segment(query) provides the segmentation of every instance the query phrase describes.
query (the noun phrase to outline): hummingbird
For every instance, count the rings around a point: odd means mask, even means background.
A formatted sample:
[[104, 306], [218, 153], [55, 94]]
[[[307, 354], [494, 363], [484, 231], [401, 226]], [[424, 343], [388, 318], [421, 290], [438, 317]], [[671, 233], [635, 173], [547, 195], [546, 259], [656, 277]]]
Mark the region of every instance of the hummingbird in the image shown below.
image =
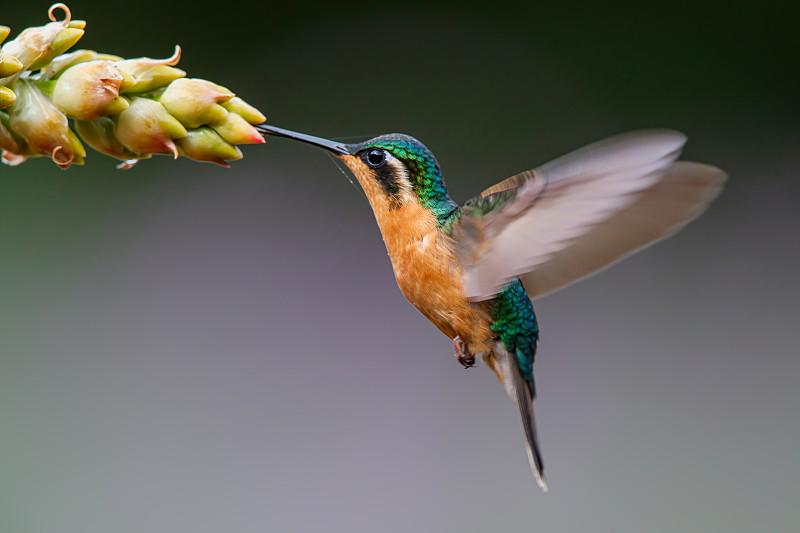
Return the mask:
[[412, 136], [388, 133], [361, 143], [347, 144], [263, 124], [256, 127], [263, 134], [293, 139], [325, 149], [342, 161], [355, 177], [371, 205], [389, 255], [398, 286], [406, 298], [443, 333], [452, 340], [455, 359], [467, 369], [480, 361], [494, 372], [520, 414], [530, 467], [540, 488], [548, 491], [533, 409], [536, 392], [533, 367], [540, 332], [532, 301], [589, 275], [673, 233], [701, 214], [719, 193], [727, 176], [718, 168], [700, 163], [677, 161], [687, 137], [673, 130], [642, 130], [614, 136], [579, 149], [536, 168], [522, 172], [500, 182], [460, 205], [449, 196], [439, 164], [431, 151]]

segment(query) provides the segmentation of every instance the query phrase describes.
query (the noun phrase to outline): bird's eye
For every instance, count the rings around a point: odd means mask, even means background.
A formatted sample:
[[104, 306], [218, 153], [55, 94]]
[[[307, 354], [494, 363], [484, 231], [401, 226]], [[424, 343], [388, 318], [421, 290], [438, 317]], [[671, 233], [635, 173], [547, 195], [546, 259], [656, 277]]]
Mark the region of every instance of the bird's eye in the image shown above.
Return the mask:
[[366, 161], [369, 166], [373, 168], [377, 168], [383, 165], [386, 161], [386, 154], [383, 150], [379, 149], [370, 149], [366, 155]]

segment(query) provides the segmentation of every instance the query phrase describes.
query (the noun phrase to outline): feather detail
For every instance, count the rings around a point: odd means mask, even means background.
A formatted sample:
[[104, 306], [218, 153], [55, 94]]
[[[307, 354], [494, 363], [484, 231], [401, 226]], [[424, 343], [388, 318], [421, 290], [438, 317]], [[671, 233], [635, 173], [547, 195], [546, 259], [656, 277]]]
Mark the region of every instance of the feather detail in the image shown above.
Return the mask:
[[654, 244], [672, 235], [705, 211], [709, 204], [720, 192], [726, 176], [720, 169], [703, 164], [687, 162], [676, 162], [665, 172], [660, 180], [641, 194], [636, 201], [577, 239], [546, 262], [540, 264], [534, 270], [519, 276], [531, 298], [545, 295], [602, 270], [642, 249]]
[[[479, 198], [466, 203], [460, 225], [454, 229], [455, 251], [463, 271], [466, 295], [479, 301], [493, 297], [514, 277], [521, 276], [531, 297], [540, 296], [587, 275], [674, 231], [699, 214], [718, 191], [725, 174], [711, 166], [680, 164], [669, 172], [685, 141], [683, 134], [667, 130], [652, 130], [624, 134], [587, 146], [533, 170], [524, 172], [487, 189]], [[674, 181], [682, 183], [682, 194], [668, 184]], [[560, 273], [562, 255], [571, 268]], [[587, 235], [595, 239], [603, 236], [609, 244], [599, 241], [588, 242]], [[673, 199], [679, 199], [682, 205], [669, 209]], [[551, 265], [537, 278], [536, 273], [545, 264]], [[486, 212], [471, 206], [490, 206]], [[498, 195], [502, 195], [503, 202], [494, 202]], [[608, 221], [612, 222], [607, 231], [603, 228]], [[630, 216], [614, 217], [621, 212]]]

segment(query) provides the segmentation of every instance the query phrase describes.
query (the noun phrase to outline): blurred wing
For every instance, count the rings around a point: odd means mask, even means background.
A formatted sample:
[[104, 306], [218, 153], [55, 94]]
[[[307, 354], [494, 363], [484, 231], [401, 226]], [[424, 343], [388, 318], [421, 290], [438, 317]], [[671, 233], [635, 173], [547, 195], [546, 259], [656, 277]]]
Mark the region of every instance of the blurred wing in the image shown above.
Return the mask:
[[718, 193], [726, 175], [714, 167], [692, 163], [674, 163], [685, 141], [683, 134], [666, 130], [651, 130], [623, 134], [587, 146], [540, 167], [505, 180], [464, 204], [460, 224], [455, 230], [456, 251], [464, 273], [465, 290], [468, 296], [479, 300], [493, 297], [513, 277], [520, 277], [531, 297], [541, 296], [597, 271], [647, 245], [671, 234], [697, 216]]
[[688, 162], [677, 162], [668, 168], [659, 181], [644, 191], [636, 201], [573, 241], [568, 246], [534, 269], [519, 276], [531, 298], [542, 296], [603, 269], [632, 254], [673, 234], [701, 214], [719, 193], [726, 176], [720, 169], [712, 166]]

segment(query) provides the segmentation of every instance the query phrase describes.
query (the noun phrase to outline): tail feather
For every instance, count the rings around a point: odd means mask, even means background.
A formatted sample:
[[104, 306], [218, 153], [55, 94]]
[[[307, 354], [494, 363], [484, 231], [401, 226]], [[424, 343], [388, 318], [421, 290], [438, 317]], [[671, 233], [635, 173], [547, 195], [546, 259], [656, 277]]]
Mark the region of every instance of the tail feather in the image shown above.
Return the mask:
[[492, 367], [500, 378], [508, 394], [518, 407], [521, 420], [526, 440], [526, 448], [532, 472], [538, 484], [543, 491], [547, 492], [548, 488], [544, 474], [544, 467], [538, 440], [533, 407], [533, 392], [527, 382], [522, 375], [515, 355], [497, 345], [495, 350], [496, 358]]

